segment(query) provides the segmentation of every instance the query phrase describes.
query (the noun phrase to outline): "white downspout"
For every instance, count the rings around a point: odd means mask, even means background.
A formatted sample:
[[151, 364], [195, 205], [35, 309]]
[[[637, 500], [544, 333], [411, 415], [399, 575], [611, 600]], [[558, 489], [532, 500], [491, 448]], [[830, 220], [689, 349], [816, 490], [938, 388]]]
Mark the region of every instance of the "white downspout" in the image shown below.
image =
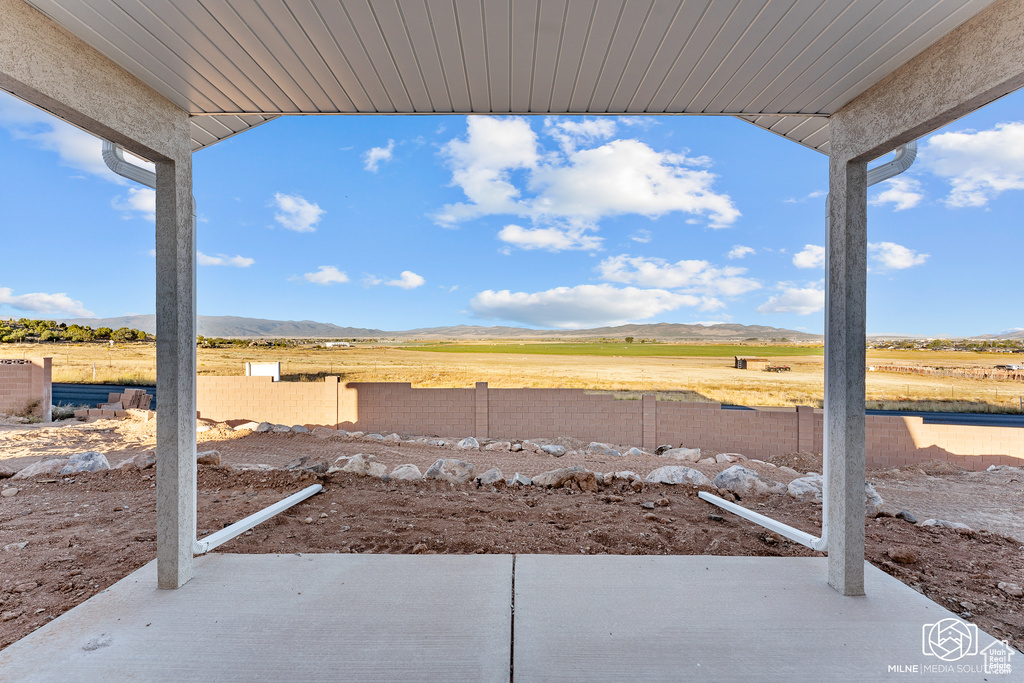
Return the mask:
[[[816, 551], [827, 551], [828, 543], [828, 457], [823, 457], [822, 488], [822, 532], [819, 538], [761, 514], [754, 512], [709, 493], [703, 491], [698, 494], [700, 498]], [[916, 158], [917, 149], [916, 140], [899, 146], [891, 161], [869, 170], [867, 174], [867, 185], [871, 186], [901, 174], [911, 166]], [[829, 233], [828, 195], [826, 201], [826, 241]], [[826, 428], [823, 438], [824, 452], [828, 454], [828, 433]], [[826, 299], [825, 305], [828, 309], [828, 287], [825, 292]], [[825, 344], [828, 345], [827, 326]], [[826, 283], [828, 280], [828, 273], [826, 269]], [[826, 389], [825, 393], [826, 399], [829, 393]], [[829, 247], [826, 243], [826, 254]], [[827, 383], [827, 372], [824, 379]]]
[[[202, 539], [196, 539], [197, 534], [193, 533], [193, 554], [203, 554], [228, 541], [285, 510], [321, 491], [323, 486], [315, 484], [229, 526]], [[156, 173], [127, 161], [121, 148], [107, 140], [103, 140], [102, 157], [108, 168], [119, 175], [153, 189], [156, 188]], [[192, 201], [192, 217], [194, 226], [197, 218], [196, 203], [193, 194]]]

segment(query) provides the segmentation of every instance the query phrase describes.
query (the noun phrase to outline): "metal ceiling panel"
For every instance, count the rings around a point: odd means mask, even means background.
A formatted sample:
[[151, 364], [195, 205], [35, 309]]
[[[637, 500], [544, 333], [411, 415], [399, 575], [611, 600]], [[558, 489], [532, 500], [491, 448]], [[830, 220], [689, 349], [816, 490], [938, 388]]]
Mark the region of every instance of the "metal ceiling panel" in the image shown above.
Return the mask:
[[28, 0], [31, 4], [194, 116], [194, 147], [201, 148], [280, 114], [397, 113], [732, 114], [819, 151], [828, 152], [826, 117], [988, 5], [990, 0], [178, 0]]

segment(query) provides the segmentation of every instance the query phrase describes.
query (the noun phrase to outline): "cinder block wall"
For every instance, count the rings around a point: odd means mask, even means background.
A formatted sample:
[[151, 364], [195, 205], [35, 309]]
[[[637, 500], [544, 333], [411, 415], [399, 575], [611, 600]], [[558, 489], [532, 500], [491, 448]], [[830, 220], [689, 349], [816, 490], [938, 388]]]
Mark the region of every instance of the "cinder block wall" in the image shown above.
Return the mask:
[[[202, 416], [218, 420], [251, 420], [290, 424], [337, 426], [350, 430], [509, 439], [565, 436], [654, 449], [659, 443], [697, 447], [710, 453], [737, 452], [756, 459], [793, 452], [823, 452], [824, 416], [811, 408], [734, 410], [708, 403], [661, 402], [648, 395], [641, 400], [615, 400], [608, 394], [588, 394], [578, 389], [492, 389], [482, 382], [472, 389], [413, 389], [409, 383], [340, 383], [334, 376], [323, 382], [275, 382], [265, 377], [197, 377], [198, 408]], [[923, 424], [921, 417], [868, 416], [866, 423], [867, 467], [895, 467], [939, 458], [977, 471], [993, 464], [1024, 465], [1024, 429]]]
[[51, 358], [39, 358], [35, 359], [0, 359], [0, 413], [13, 414], [20, 414], [32, 403], [37, 404], [31, 413], [46, 421], [50, 421], [52, 399]]

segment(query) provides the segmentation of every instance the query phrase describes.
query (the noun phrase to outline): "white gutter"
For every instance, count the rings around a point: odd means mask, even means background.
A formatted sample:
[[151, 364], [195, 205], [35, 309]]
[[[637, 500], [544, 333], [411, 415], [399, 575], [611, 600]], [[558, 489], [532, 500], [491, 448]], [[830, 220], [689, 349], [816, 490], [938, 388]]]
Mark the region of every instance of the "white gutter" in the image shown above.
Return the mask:
[[[826, 427], [823, 438], [826, 456], [823, 460], [822, 487], [822, 529], [821, 536], [817, 537], [706, 492], [699, 492], [699, 497], [704, 500], [777, 533], [784, 537], [817, 551], [827, 551], [828, 543], [828, 431]], [[871, 186], [901, 174], [911, 166], [916, 158], [917, 149], [916, 140], [899, 147], [891, 161], [869, 170], [867, 174], [867, 185]], [[826, 200], [826, 238], [827, 240], [829, 220], [827, 195]], [[826, 286], [826, 310], [828, 307], [828, 290]], [[826, 326], [826, 347], [828, 344], [828, 331]], [[826, 283], [829, 275], [826, 270]], [[828, 393], [826, 389], [825, 394], [827, 399]]]
[[[203, 554], [232, 539], [322, 490], [322, 485], [316, 484], [309, 487], [202, 539], [193, 540], [193, 554]], [[153, 189], [157, 188], [155, 172], [131, 163], [125, 158], [123, 149], [110, 142], [103, 139], [102, 157], [108, 168], [119, 175]], [[196, 221], [196, 204], [193, 195], [192, 210], [193, 225]]]

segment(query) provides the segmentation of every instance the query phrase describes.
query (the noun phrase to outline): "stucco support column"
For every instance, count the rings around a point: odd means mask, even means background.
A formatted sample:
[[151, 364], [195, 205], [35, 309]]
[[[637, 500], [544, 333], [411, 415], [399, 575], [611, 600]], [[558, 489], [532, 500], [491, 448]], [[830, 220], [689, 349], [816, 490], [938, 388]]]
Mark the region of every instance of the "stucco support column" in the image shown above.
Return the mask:
[[[865, 456], [865, 410], [866, 226], [867, 163], [851, 162], [837, 155], [830, 160], [829, 228], [827, 236], [825, 374], [825, 451], [828, 473], [828, 583], [843, 595], [863, 595], [865, 542], [864, 517]], [[835, 138], [840, 131], [834, 126], [831, 134]]]
[[156, 282], [157, 366], [158, 419], [157, 428], [157, 562], [158, 588], [177, 589], [193, 577], [193, 544], [196, 532], [196, 354], [195, 331], [196, 312], [195, 261], [196, 247], [192, 205], [192, 167], [190, 155], [183, 155], [177, 160], [156, 163]]

